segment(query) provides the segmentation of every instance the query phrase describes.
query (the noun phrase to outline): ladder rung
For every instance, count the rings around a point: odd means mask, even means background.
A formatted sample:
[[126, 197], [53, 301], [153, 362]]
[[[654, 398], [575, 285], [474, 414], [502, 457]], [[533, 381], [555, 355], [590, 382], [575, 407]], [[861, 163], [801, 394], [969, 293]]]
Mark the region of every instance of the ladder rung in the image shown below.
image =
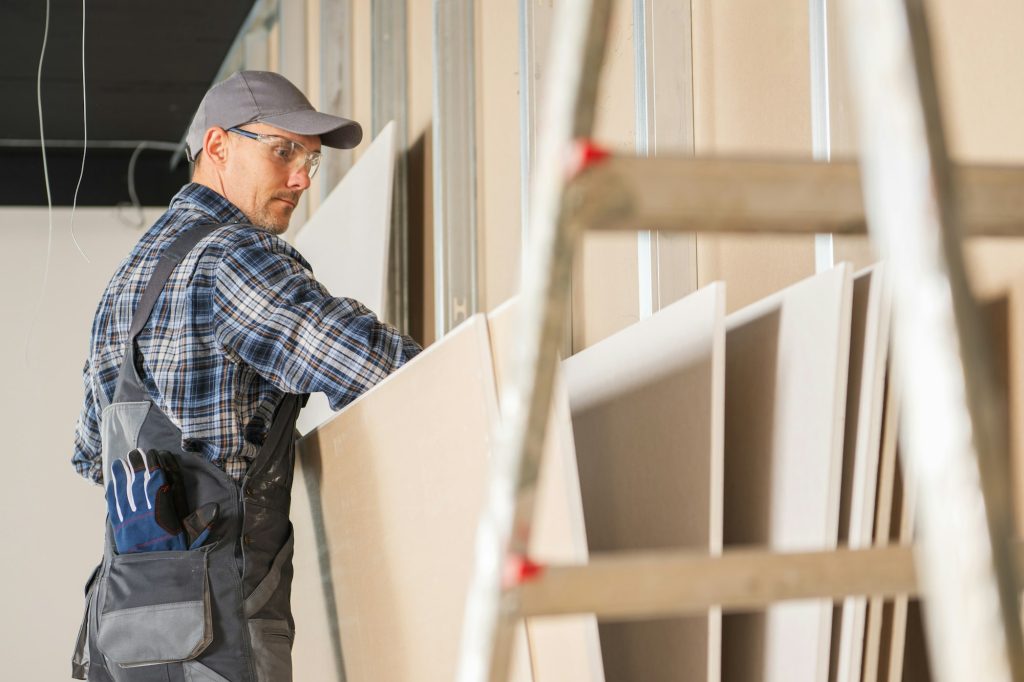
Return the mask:
[[[749, 232], [863, 234], [867, 230], [858, 165], [849, 161], [826, 163], [807, 160], [763, 160], [722, 158], [613, 156], [591, 165], [573, 181], [568, 190], [578, 198], [588, 229], [621, 230], [647, 229], [692, 232]], [[966, 232], [971, 236], [1024, 236], [1024, 167], [964, 165], [957, 169], [957, 182]]]
[[[728, 611], [762, 609], [778, 601], [821, 598], [834, 599], [857, 595], [874, 596], [917, 595], [918, 588], [913, 561], [913, 549], [907, 545], [853, 550], [847, 549], [801, 553], [781, 553], [768, 550], [729, 550], [718, 556], [680, 552], [626, 552], [593, 555], [587, 565], [547, 565], [538, 577], [511, 590], [512, 603], [518, 602], [518, 615], [525, 617], [593, 612], [600, 620], [626, 620], [698, 613], [717, 605]], [[1024, 567], [1024, 544], [1015, 545], [1019, 575]]]

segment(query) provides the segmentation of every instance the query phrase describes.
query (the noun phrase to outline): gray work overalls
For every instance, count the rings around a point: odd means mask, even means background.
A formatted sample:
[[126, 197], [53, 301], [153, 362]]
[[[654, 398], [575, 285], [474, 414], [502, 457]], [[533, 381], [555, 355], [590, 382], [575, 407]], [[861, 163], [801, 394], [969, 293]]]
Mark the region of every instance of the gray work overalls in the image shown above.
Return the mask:
[[132, 448], [167, 450], [179, 460], [189, 511], [212, 502], [220, 507], [206, 544], [194, 551], [157, 551], [118, 555], [108, 520], [103, 560], [86, 587], [86, 611], [73, 661], [73, 678], [107, 682], [287, 682], [291, 680], [291, 650], [294, 628], [290, 607], [293, 539], [289, 513], [294, 457], [294, 426], [302, 396], [284, 396], [262, 446], [240, 485], [201, 455], [181, 451], [182, 433], [150, 399], [136, 369], [137, 336], [145, 325], [172, 270], [198, 242], [220, 226], [198, 226], [187, 231], [166, 248], [134, 312], [126, 352], [111, 404], [103, 406], [101, 421], [103, 466], [106, 479], [112, 458], [124, 457]]

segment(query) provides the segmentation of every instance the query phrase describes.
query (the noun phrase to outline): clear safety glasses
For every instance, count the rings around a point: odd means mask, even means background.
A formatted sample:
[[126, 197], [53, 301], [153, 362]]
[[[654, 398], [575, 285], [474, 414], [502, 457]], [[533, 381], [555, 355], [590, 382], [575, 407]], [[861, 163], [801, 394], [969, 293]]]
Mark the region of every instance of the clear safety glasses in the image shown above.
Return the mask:
[[228, 131], [259, 142], [267, 148], [275, 161], [287, 167], [290, 172], [295, 172], [305, 166], [310, 180], [314, 177], [319, 167], [322, 152], [308, 150], [300, 143], [278, 136], [253, 132], [234, 127], [228, 129]]

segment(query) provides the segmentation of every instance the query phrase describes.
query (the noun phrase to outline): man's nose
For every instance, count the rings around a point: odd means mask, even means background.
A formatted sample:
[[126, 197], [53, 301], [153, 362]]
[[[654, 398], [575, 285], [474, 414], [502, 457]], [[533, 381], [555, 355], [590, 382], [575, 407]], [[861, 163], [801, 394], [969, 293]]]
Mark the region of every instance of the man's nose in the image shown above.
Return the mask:
[[307, 167], [304, 165], [291, 173], [288, 184], [289, 188], [294, 190], [303, 191], [309, 188], [311, 183]]

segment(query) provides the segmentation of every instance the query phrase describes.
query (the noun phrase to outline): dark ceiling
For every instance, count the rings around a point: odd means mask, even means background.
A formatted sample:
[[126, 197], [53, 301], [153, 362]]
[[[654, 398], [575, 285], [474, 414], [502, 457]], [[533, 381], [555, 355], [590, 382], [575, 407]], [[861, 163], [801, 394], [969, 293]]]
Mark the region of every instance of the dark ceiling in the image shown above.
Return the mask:
[[[128, 166], [137, 141], [179, 143], [201, 98], [211, 84], [255, 0], [86, 0], [85, 55], [89, 147], [78, 205], [110, 205], [129, 201]], [[0, 96], [4, 106], [0, 124], [0, 205], [46, 205], [46, 194], [39, 138], [36, 81], [46, 13], [46, 0], [1, 0], [0, 7]], [[57, 143], [83, 140], [82, 79], [82, 0], [50, 0], [50, 24], [42, 73], [42, 103], [51, 189], [55, 205], [70, 205], [81, 164], [82, 147]], [[164, 205], [187, 179], [188, 169], [186, 161], [170, 170], [171, 151], [143, 148], [138, 155], [134, 175], [139, 201], [145, 205]]]

